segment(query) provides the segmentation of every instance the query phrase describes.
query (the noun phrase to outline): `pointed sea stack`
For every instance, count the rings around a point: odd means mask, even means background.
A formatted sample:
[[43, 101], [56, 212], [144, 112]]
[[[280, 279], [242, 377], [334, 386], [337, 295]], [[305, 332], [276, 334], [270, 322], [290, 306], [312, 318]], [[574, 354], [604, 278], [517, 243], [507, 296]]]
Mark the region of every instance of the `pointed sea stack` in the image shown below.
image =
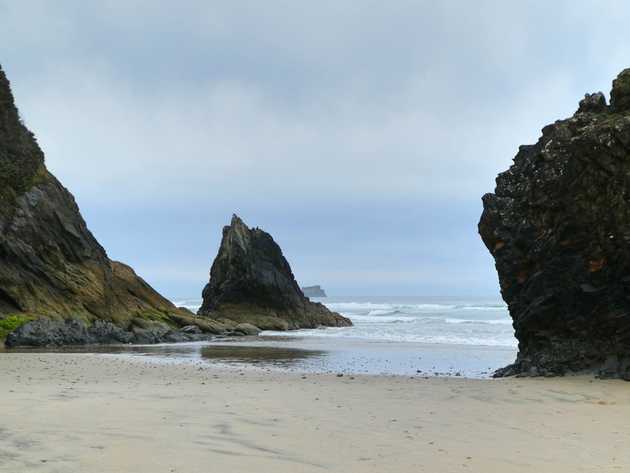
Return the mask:
[[291, 269], [280, 248], [269, 234], [257, 228], [249, 229], [238, 216], [234, 215], [229, 226], [224, 227], [222, 240], [218, 254], [211, 267], [210, 280], [203, 291], [203, 304], [197, 314], [218, 319], [229, 319], [239, 322], [248, 322], [262, 329], [282, 330], [304, 328], [314, 328], [320, 326], [348, 326], [352, 325], [349, 319], [328, 310], [324, 305], [311, 302], [305, 297], [295, 279]]
[[497, 177], [495, 193], [483, 196], [484, 210], [479, 223], [479, 233], [495, 260], [503, 298], [507, 302], [519, 344], [518, 356], [515, 363], [497, 372], [497, 376], [518, 374], [535, 375], [559, 375], [569, 371], [594, 371], [605, 377], [630, 378], [630, 69], [625, 69], [614, 82], [609, 107], [602, 92], [585, 96], [574, 116], [544, 127], [541, 137], [535, 145], [521, 146], [511, 168]]
[[0, 67], [0, 345], [7, 334], [7, 345], [33, 345], [147, 341], [146, 337], [137, 338], [134, 329], [141, 325], [147, 330], [147, 319], [169, 328], [170, 316], [186, 315], [155, 291], [127, 266], [110, 260], [104, 250], [88, 229], [71, 194], [45, 167], [44, 156], [34, 136], [21, 122], [7, 78]]

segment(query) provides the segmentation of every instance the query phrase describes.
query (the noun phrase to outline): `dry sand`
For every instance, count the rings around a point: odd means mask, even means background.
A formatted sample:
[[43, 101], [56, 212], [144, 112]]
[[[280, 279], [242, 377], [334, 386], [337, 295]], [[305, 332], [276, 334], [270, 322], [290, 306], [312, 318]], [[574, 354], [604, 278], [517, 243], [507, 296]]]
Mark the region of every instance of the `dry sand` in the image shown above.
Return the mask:
[[101, 355], [0, 353], [0, 472], [127, 472], [131, 473], [260, 472], [435, 472], [535, 472], [540, 473], [630, 471], [630, 384], [617, 381], [600, 381], [587, 378], [484, 380], [344, 376], [287, 374], [255, 371], [237, 372], [220, 371], [205, 364], [171, 365]]

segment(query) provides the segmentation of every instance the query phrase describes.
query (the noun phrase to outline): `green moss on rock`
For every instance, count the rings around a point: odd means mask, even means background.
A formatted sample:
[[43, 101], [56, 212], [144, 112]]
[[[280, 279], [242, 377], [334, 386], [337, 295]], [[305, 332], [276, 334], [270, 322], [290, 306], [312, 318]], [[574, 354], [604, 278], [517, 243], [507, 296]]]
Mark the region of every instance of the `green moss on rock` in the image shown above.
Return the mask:
[[34, 318], [33, 316], [22, 314], [13, 314], [6, 317], [0, 320], [0, 341], [4, 341], [4, 340], [8, 334], [20, 327]]

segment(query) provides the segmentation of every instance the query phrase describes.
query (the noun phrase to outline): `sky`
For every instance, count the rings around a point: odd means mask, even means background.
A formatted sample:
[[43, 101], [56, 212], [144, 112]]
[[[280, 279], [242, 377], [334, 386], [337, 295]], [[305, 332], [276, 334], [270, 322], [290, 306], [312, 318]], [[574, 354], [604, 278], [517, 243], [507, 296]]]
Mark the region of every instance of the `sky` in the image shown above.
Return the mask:
[[46, 155], [47, 166], [75, 196], [86, 221], [111, 258], [131, 264], [150, 284], [170, 298], [199, 298], [220, 241], [221, 229], [235, 212], [250, 225], [266, 229], [281, 246], [301, 285], [321, 284], [331, 295], [440, 295], [500, 297], [493, 261], [476, 233], [483, 193], [493, 192], [496, 174], [508, 168], [520, 144], [535, 143], [544, 125], [573, 114], [584, 92], [609, 91], [612, 79], [630, 63], [629, 5], [623, 1], [406, 1], [293, 1], [130, 0], [87, 2], [80, 0], [0, 0], [0, 63], [10, 79], [23, 120], [35, 134]]

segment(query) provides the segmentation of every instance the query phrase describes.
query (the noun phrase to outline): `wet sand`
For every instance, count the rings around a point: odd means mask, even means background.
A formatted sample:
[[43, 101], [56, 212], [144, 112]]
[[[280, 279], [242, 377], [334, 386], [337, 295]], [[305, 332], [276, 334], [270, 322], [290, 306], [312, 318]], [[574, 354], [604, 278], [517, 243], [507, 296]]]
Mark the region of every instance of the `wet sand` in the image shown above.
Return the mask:
[[[308, 373], [362, 375], [400, 375], [404, 376], [429, 375], [456, 375], [469, 378], [488, 378], [495, 370], [511, 363], [516, 358], [516, 350], [511, 347], [503, 347], [414, 343], [365, 340], [347, 338], [342, 340], [330, 338], [303, 337], [260, 336], [219, 339], [212, 341], [148, 345], [123, 345], [66, 347], [55, 350], [64, 353], [107, 353], [148, 358], [163, 362], [188, 363], [204, 360], [209, 363], [233, 369], [266, 368], [295, 373]], [[52, 352], [48, 347], [40, 352]], [[33, 353], [32, 348], [23, 351]]]
[[627, 471], [630, 467], [630, 426], [630, 385], [617, 381], [599, 381], [588, 378], [480, 380], [473, 379], [302, 374], [260, 370], [220, 370], [201, 360], [183, 364], [160, 363], [149, 359], [89, 354], [0, 353], [0, 472], [182, 472], [365, 472], [587, 472]]

